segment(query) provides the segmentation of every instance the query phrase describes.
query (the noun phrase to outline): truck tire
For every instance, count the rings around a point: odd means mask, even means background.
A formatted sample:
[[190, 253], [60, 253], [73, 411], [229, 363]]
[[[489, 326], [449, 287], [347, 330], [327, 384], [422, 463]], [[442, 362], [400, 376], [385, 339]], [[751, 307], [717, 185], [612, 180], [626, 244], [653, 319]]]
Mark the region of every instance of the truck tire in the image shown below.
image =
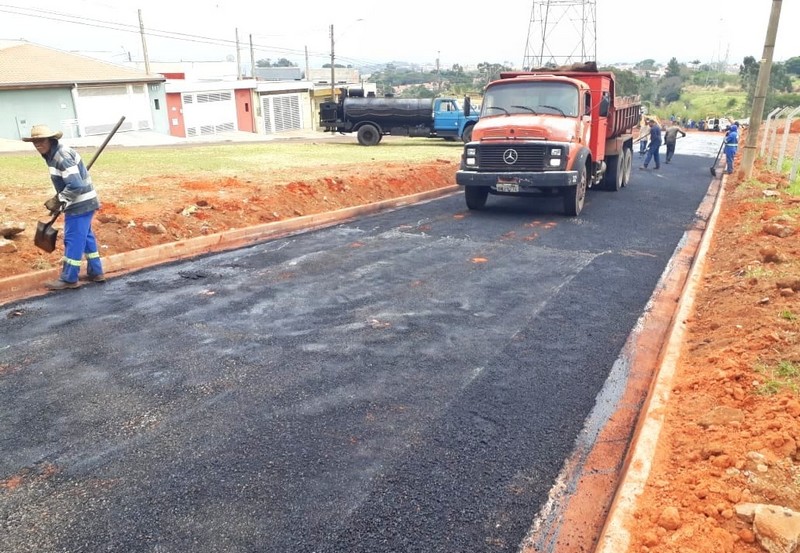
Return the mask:
[[471, 186], [465, 186], [465, 198], [468, 209], [473, 210], [480, 210], [484, 208], [488, 197], [489, 189], [485, 187]]
[[461, 138], [463, 143], [467, 143], [471, 141], [472, 139], [472, 133], [474, 125], [468, 125], [463, 130]]
[[603, 177], [603, 188], [612, 191], [618, 191], [623, 185], [624, 165], [625, 159], [624, 150], [620, 155], [614, 156], [609, 156], [607, 159], [607, 166], [606, 171]]
[[622, 185], [623, 187], [627, 186], [630, 181], [631, 176], [632, 172], [633, 156], [632, 148], [626, 146], [623, 150], [623, 155], [624, 159], [623, 164], [623, 172]]
[[369, 124], [365, 124], [358, 129], [357, 136], [359, 144], [366, 146], [372, 146], [376, 145], [380, 142], [381, 136], [377, 128], [373, 125]]
[[585, 164], [579, 168], [578, 183], [576, 186], [567, 188], [564, 197], [564, 210], [566, 215], [571, 216], [578, 216], [581, 212], [583, 208], [587, 191], [587, 170]]

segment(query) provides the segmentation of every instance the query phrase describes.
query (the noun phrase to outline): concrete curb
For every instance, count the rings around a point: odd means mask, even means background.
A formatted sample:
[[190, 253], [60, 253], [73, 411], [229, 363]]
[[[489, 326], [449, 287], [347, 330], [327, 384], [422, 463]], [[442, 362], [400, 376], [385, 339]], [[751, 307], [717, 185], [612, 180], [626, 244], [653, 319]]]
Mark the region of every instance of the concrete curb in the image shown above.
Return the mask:
[[[456, 184], [446, 187], [383, 201], [249, 227], [173, 242], [103, 257], [104, 270], [107, 276], [111, 277], [153, 266], [205, 254], [230, 250], [296, 233], [335, 225], [356, 218], [431, 200], [451, 194], [460, 189]], [[43, 287], [44, 282], [59, 278], [60, 269], [49, 269], [0, 279], [0, 306], [10, 302], [48, 293]]]
[[630, 533], [626, 526], [634, 518], [638, 500], [647, 482], [655, 455], [661, 431], [664, 425], [674, 377], [682, 349], [686, 326], [685, 322], [691, 315], [700, 280], [704, 272], [706, 257], [714, 232], [724, 196], [725, 178], [720, 183], [714, 206], [703, 233], [700, 244], [690, 268], [686, 284], [680, 297], [656, 374], [643, 411], [638, 423], [626, 461], [623, 474], [594, 553], [626, 553], [630, 546]]

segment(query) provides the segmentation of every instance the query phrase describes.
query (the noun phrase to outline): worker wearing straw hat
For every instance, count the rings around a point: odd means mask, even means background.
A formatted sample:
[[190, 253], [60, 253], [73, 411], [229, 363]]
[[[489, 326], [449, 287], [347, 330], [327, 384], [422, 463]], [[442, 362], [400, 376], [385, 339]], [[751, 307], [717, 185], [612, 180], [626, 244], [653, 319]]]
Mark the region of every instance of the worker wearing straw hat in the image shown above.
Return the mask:
[[59, 142], [63, 134], [61, 131], [53, 131], [46, 125], [36, 125], [32, 127], [30, 137], [24, 137], [23, 141], [32, 143], [49, 168], [52, 183], [56, 191], [56, 195], [49, 199], [44, 206], [54, 215], [62, 211], [65, 217], [64, 228], [64, 255], [60, 279], [46, 283], [45, 287], [51, 290], [58, 290], [77, 287], [80, 268], [84, 255], [87, 260], [87, 273], [86, 280], [100, 282], [105, 280], [96, 239], [91, 227], [92, 220], [95, 212], [99, 207], [99, 201], [90, 176], [79, 154], [73, 149]]

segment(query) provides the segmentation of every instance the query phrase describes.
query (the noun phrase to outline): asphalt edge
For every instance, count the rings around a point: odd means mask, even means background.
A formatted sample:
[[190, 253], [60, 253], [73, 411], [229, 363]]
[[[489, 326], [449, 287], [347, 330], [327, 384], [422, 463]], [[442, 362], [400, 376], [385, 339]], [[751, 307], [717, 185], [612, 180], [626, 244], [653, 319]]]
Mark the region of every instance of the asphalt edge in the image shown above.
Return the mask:
[[[441, 188], [367, 204], [304, 216], [201, 236], [102, 257], [106, 277], [111, 278], [146, 268], [202, 255], [227, 251], [294, 234], [328, 227], [361, 217], [428, 201], [449, 195], [460, 189], [459, 185], [450, 185]], [[8, 303], [50, 293], [43, 286], [45, 282], [59, 278], [60, 267], [0, 279], [0, 308]]]
[[713, 209], [706, 223], [699, 246], [690, 267], [685, 286], [679, 298], [675, 313], [654, 379], [646, 400], [645, 407], [638, 422], [625, 463], [621, 480], [616, 492], [594, 553], [627, 553], [630, 546], [630, 533], [625, 525], [633, 519], [639, 498], [643, 491], [648, 479], [667, 412], [666, 408], [671, 394], [672, 382], [683, 347], [683, 341], [686, 331], [686, 321], [692, 314], [699, 282], [704, 273], [707, 253], [714, 235], [717, 219], [722, 206], [727, 179], [724, 175], [719, 184]]

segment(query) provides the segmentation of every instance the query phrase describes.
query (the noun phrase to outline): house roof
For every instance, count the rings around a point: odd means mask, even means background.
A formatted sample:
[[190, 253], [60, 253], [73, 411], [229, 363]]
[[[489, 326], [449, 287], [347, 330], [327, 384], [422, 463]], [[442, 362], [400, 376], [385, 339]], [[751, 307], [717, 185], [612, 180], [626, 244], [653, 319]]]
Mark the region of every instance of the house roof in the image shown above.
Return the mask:
[[151, 74], [80, 55], [22, 41], [0, 41], [0, 89], [42, 88], [78, 84], [95, 84], [141, 82], [161, 82], [165, 80], [163, 76]]

